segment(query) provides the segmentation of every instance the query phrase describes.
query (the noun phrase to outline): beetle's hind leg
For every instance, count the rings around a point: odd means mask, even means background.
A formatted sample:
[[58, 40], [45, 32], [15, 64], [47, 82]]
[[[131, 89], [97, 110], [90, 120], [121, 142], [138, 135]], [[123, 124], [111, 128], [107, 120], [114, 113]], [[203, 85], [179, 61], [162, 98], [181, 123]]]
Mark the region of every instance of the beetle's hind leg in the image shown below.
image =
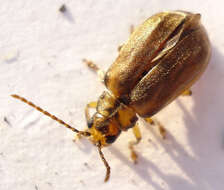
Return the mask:
[[144, 118], [144, 120], [148, 123], [152, 125], [156, 125], [158, 128], [159, 133], [162, 138], [162, 139], [166, 139], [167, 132], [166, 131], [166, 130], [160, 122], [156, 120], [149, 117], [148, 118]]
[[181, 95], [184, 96], [191, 96], [192, 94], [192, 90], [190, 89], [185, 90], [184, 93], [183, 91]]
[[[152, 125], [156, 125], [158, 128], [158, 132], [159, 130], [160, 136], [163, 138], [161, 139], [166, 139], [167, 132], [166, 131], [166, 130], [162, 124], [157, 120], [153, 119], [149, 117], [148, 118], [144, 118], [144, 120], [148, 123]], [[184, 93], [183, 91], [181, 95], [184, 96], [191, 96], [192, 94], [192, 93], [191, 89], [188, 89], [184, 91]]]
[[92, 71], [96, 72], [101, 82], [104, 83], [104, 80], [105, 72], [96, 65], [96, 64], [89, 60], [85, 59], [83, 59], [83, 61]]
[[155, 122], [152, 118], [148, 117], [149, 118], [144, 118], [145, 121], [150, 124], [153, 125], [155, 124]]
[[135, 146], [140, 142], [142, 138], [139, 127], [138, 128], [138, 124], [137, 124], [132, 128], [133, 132], [133, 133], [136, 139], [135, 141], [130, 141], [129, 144], [129, 148], [131, 152], [131, 158], [136, 165], [137, 161], [138, 156], [134, 148], [134, 146]]

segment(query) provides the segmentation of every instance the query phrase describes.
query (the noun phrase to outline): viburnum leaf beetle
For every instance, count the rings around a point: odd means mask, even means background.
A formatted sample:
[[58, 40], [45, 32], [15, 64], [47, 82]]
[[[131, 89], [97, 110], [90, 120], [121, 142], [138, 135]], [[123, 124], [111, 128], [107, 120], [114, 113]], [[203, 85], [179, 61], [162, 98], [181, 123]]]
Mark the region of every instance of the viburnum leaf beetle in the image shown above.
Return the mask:
[[[106, 167], [107, 171], [105, 181], [109, 180], [110, 172], [110, 168], [101, 150], [102, 148], [111, 144], [115, 141], [122, 131], [126, 131], [130, 128], [132, 128], [137, 140], [135, 143], [130, 143], [130, 148], [132, 151], [132, 156], [134, 160], [137, 158], [133, 149], [133, 145], [139, 142], [141, 138], [140, 132], [136, 123], [138, 115], [147, 121], [151, 121], [150, 117], [155, 114], [191, 87], [194, 82], [198, 79], [205, 70], [209, 62], [211, 51], [209, 40], [205, 30], [200, 21], [200, 14], [195, 14], [183, 11], [168, 11], [155, 14], [149, 18], [132, 33], [128, 41], [120, 48], [118, 57], [103, 77], [108, 91], [104, 91], [97, 102], [88, 103], [85, 112], [88, 129], [80, 131], [72, 127], [60, 119], [37, 106], [20, 96], [16, 95], [11, 96], [21, 100], [75, 132], [80, 136], [85, 136], [97, 146], [100, 156]], [[102, 71], [92, 62], [86, 61], [89, 67], [96, 71], [102, 76]], [[91, 118], [89, 112], [89, 108], [96, 108], [96, 112]]]

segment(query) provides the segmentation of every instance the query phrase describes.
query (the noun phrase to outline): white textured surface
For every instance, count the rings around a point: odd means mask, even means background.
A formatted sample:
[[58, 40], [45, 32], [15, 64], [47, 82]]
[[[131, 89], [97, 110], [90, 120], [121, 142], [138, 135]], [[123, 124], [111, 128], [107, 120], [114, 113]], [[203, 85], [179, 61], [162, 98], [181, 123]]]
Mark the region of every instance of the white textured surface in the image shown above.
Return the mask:
[[[32, 1], [20, 0], [1, 1], [0, 12], [0, 21], [1, 25], [0, 36], [0, 120], [0, 190], [65, 189], [112, 189], [199, 190], [216, 190], [223, 189], [224, 159], [224, 120], [223, 116], [224, 78], [224, 20], [223, 1], [189, 0], [184, 1], [174, 0], [165, 1], [159, 0], [108, 0], [104, 1], [88, 0], [67, 0], [63, 1], [47, 0]], [[157, 133], [142, 122], [143, 141], [138, 145], [139, 159], [139, 164], [133, 165], [129, 158], [128, 143], [127, 139], [133, 138], [131, 131], [122, 135], [112, 146], [103, 150], [112, 170], [111, 179], [106, 185], [103, 181], [105, 169], [95, 148], [86, 139], [73, 144], [73, 133], [24, 104], [8, 96], [14, 92], [22, 95], [81, 130], [86, 126], [83, 111], [87, 102], [97, 99], [104, 87], [97, 79], [95, 75], [82, 64], [82, 58], [88, 58], [94, 61], [101, 67], [106, 70], [117, 56], [117, 47], [127, 39], [129, 34], [129, 26], [139, 24], [154, 13], [164, 10], [175, 10], [178, 9], [202, 13], [202, 21], [207, 29], [213, 46], [213, 51], [211, 63], [205, 74], [193, 88], [193, 97], [181, 97], [156, 116], [167, 129], [169, 133], [167, 140], [163, 141], [158, 137]], [[61, 14], [58, 10], [62, 3], [66, 4], [69, 12], [65, 15]]]

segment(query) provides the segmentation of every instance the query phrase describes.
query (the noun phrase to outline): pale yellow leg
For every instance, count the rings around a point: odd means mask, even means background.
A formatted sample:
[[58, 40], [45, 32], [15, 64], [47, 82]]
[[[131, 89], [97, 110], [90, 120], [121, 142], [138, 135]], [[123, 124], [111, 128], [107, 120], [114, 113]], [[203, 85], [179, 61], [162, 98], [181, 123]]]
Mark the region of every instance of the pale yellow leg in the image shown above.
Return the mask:
[[186, 90], [180, 95], [185, 96], [191, 96], [192, 95], [192, 91], [189, 89], [187, 90]]
[[104, 80], [105, 72], [96, 65], [96, 64], [89, 60], [85, 59], [83, 59], [83, 62], [92, 70], [97, 73], [98, 76], [101, 82], [104, 83]]
[[134, 146], [138, 144], [141, 140], [142, 136], [141, 138], [141, 133], [139, 128], [137, 124], [132, 128], [133, 132], [133, 133], [136, 139], [136, 141], [130, 141], [129, 144], [129, 148], [131, 152], [131, 158], [136, 165], [137, 161], [138, 156], [134, 148]]
[[161, 123], [157, 121], [157, 123], [160, 135], [161, 135], [162, 139], [166, 139], [167, 132], [166, 131], [166, 130]]
[[151, 118], [144, 118], [144, 120], [152, 125], [156, 125], [158, 128], [158, 130], [163, 140], [164, 139], [166, 138], [166, 130], [160, 122], [154, 119], [154, 120]]
[[97, 102], [95, 101], [88, 103], [85, 108], [85, 116], [87, 123], [90, 119], [90, 117], [89, 110], [90, 108], [94, 108], [93, 109], [97, 107]]
[[148, 117], [149, 118], [144, 118], [145, 121], [152, 125], [156, 124], [155, 123], [152, 118]]
[[[89, 109], [92, 108], [96, 108], [97, 104], [97, 102], [91, 102], [87, 104], [85, 108], [85, 117], [88, 125], [89, 120], [90, 122], [90, 118]], [[82, 135], [80, 135], [79, 133], [75, 135], [75, 139], [72, 141], [76, 142], [74, 141], [81, 139]]]

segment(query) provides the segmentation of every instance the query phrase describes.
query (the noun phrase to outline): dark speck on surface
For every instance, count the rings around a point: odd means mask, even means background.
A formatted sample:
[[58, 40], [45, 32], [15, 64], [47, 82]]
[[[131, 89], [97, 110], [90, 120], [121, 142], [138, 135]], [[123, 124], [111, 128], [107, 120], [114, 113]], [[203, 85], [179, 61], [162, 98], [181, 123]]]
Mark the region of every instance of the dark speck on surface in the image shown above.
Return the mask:
[[4, 122], [8, 124], [10, 127], [11, 125], [11, 124], [7, 118], [8, 117], [4, 117]]
[[62, 5], [61, 6], [59, 9], [60, 12], [62, 13], [66, 12], [67, 8], [66, 10], [66, 5], [64, 4]]

